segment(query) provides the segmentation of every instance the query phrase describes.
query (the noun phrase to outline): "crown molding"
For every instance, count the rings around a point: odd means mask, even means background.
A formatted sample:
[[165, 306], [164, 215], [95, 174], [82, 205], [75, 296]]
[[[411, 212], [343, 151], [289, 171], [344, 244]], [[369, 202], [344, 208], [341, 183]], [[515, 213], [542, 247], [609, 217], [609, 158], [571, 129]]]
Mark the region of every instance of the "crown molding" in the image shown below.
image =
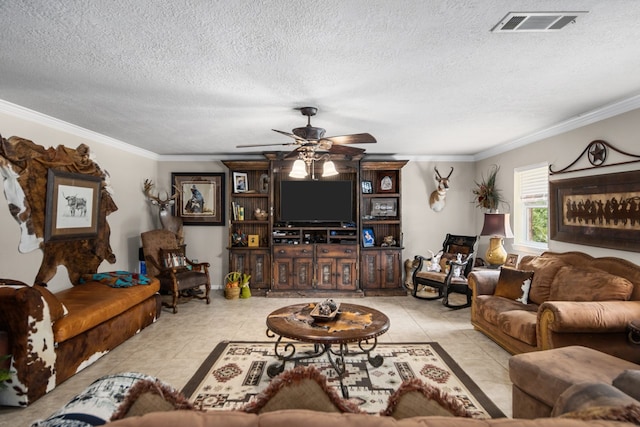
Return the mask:
[[474, 156], [474, 161], [481, 160], [507, 152], [535, 142], [573, 130], [640, 108], [640, 94], [635, 96], [611, 103], [585, 113], [581, 114], [552, 126], [538, 131], [512, 141], [507, 141], [497, 146], [485, 151], [479, 153]]
[[8, 114], [20, 119], [36, 123], [89, 140], [101, 143], [135, 155], [154, 160], [160, 160], [160, 156], [152, 152], [90, 130], [47, 115], [0, 99], [0, 112]]

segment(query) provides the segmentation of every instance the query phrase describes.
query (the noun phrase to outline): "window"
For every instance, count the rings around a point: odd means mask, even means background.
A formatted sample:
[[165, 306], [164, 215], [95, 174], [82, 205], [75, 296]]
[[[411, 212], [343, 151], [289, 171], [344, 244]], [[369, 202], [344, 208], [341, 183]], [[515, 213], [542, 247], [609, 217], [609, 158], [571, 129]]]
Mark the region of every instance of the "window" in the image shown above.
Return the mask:
[[514, 176], [514, 226], [515, 244], [540, 249], [547, 249], [549, 231], [548, 212], [548, 164], [544, 163], [515, 169]]

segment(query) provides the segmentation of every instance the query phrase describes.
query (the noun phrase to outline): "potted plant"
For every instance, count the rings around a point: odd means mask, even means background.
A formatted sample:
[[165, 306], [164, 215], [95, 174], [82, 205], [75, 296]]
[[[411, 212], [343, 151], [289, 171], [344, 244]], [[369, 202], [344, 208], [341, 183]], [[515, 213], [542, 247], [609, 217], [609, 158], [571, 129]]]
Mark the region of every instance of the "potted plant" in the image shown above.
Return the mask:
[[476, 182], [476, 187], [472, 191], [474, 195], [474, 201], [477, 207], [483, 208], [490, 212], [497, 212], [500, 204], [505, 202], [500, 190], [496, 188], [496, 177], [500, 167], [496, 165], [493, 165], [486, 179], [483, 177], [480, 183]]
[[240, 282], [242, 278], [242, 274], [236, 271], [228, 273], [225, 277], [225, 298], [230, 299], [237, 299], [240, 294]]
[[240, 282], [240, 290], [241, 288], [240, 298], [248, 298], [252, 295], [251, 294], [249, 286], [249, 282], [251, 277], [251, 275], [247, 274], [243, 274], [241, 279]]

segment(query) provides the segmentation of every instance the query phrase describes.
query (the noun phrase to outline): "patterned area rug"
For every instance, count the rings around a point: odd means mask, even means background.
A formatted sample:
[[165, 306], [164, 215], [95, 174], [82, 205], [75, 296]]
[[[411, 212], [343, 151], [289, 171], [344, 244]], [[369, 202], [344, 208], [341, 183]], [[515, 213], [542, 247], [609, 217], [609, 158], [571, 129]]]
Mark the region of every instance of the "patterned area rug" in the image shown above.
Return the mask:
[[[374, 414], [386, 408], [389, 396], [407, 379], [418, 378], [424, 382], [438, 387], [462, 400], [477, 418], [497, 418], [505, 416], [440, 346], [433, 343], [407, 343], [379, 344], [371, 354], [384, 356], [384, 363], [378, 369], [371, 366], [363, 354], [346, 358], [346, 373], [342, 383], [348, 388], [350, 400], [357, 403], [364, 411]], [[195, 405], [206, 410], [236, 410], [253, 399], [255, 395], [266, 388], [270, 380], [267, 371], [268, 367], [278, 361], [275, 355], [274, 342], [225, 342], [218, 345], [186, 385], [182, 391]], [[340, 393], [340, 385], [335, 371], [325, 355], [310, 360], [298, 361], [296, 365], [314, 365]], [[296, 354], [313, 350], [313, 345], [295, 342]], [[292, 361], [285, 368], [293, 367]]]

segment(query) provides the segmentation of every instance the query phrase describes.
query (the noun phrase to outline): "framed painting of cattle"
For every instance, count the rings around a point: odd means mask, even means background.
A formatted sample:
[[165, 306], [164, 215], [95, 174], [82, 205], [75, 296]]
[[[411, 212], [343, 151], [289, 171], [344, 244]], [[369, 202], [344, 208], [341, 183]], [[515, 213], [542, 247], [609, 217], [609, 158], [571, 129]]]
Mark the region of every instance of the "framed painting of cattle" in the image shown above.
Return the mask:
[[96, 238], [98, 234], [98, 219], [101, 184], [102, 178], [96, 176], [60, 171], [50, 168], [47, 177], [46, 206], [45, 229], [44, 238], [45, 242], [59, 240], [82, 239], [89, 239]]

